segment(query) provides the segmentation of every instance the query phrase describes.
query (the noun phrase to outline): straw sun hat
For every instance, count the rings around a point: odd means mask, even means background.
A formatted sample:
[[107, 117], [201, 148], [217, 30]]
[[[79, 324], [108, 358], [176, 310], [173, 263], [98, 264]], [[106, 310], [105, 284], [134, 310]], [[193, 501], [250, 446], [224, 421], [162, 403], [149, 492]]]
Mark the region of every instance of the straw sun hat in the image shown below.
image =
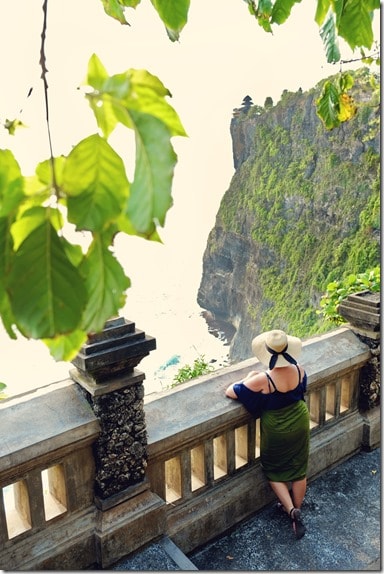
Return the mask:
[[296, 364], [298, 358], [301, 352], [302, 344], [301, 340], [296, 337], [287, 335], [284, 331], [278, 330], [273, 330], [263, 333], [255, 337], [252, 342], [252, 350], [257, 359], [262, 363], [270, 368], [287, 366], [291, 364]]

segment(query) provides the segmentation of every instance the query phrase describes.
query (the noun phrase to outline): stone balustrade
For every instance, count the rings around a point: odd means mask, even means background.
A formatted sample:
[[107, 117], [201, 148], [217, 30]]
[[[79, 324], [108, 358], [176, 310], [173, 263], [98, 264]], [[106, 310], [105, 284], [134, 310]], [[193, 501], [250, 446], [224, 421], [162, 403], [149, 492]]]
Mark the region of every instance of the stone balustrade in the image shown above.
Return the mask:
[[[99, 424], [77, 385], [70, 381], [63, 381], [0, 404], [0, 425], [2, 439], [0, 445], [0, 555], [0, 568], [6, 570], [53, 569], [81, 563], [93, 563], [95, 554], [95, 530], [96, 510], [94, 503], [94, 487], [95, 467], [92, 446], [100, 432]], [[69, 547], [73, 554], [68, 558]]]
[[[252, 358], [155, 395], [142, 396], [143, 374], [135, 368], [140, 353], [146, 355], [155, 343], [141, 333], [142, 350], [136, 348], [135, 329], [130, 328], [135, 350], [125, 352], [131, 365], [125, 364], [121, 338], [115, 331], [124, 325], [112, 323], [114, 343], [104, 340], [99, 348], [107, 361], [94, 358], [91, 374], [85, 362], [78, 361], [71, 379], [0, 403], [0, 506], [0, 568], [7, 570], [108, 568], [113, 562], [165, 534], [187, 552], [223, 532], [270, 502], [273, 497], [261, 469], [259, 459], [259, 425], [239, 403], [225, 397], [224, 390], [232, 382], [243, 378], [248, 371], [261, 368]], [[311, 415], [310, 479], [364, 448], [375, 448], [380, 443], [380, 414], [377, 405], [368, 414], [358, 409], [362, 373], [372, 357], [370, 347], [348, 328], [340, 328], [325, 335], [309, 339], [303, 345], [302, 362], [308, 374], [307, 400]], [[82, 355], [94, 355], [94, 346]], [[113, 374], [108, 378], [108, 360]], [[99, 379], [95, 365], [103, 371]], [[137, 424], [129, 424], [132, 417]]]

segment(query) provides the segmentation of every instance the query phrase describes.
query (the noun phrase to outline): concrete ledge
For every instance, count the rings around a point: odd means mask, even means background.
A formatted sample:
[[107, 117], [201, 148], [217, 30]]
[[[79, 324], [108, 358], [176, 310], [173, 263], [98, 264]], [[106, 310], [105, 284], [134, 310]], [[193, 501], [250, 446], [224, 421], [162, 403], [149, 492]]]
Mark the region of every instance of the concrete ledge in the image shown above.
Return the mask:
[[[41, 457], [49, 458], [50, 453], [70, 445], [71, 451], [75, 442], [93, 442], [99, 434], [99, 423], [77, 385], [69, 380], [65, 380], [9, 400], [1, 401], [0, 408], [0, 436], [7, 438], [0, 442], [0, 475], [3, 476], [6, 470], [19, 466]], [[17, 432], [9, 432], [9, 429], [17, 429]]]
[[7, 542], [1, 552], [1, 560], [0, 567], [5, 570], [16, 570], [20, 571], [31, 570], [74, 570], [85, 569], [91, 564], [95, 562], [96, 548], [95, 550], [94, 528], [96, 512], [94, 507], [68, 516], [51, 528], [38, 532], [31, 536], [19, 539], [15, 542], [11, 540]]
[[162, 535], [166, 528], [165, 502], [155, 494], [148, 490], [109, 510], [98, 512], [96, 532], [96, 547], [97, 563], [103, 568], [107, 567], [129, 553], [134, 551]]

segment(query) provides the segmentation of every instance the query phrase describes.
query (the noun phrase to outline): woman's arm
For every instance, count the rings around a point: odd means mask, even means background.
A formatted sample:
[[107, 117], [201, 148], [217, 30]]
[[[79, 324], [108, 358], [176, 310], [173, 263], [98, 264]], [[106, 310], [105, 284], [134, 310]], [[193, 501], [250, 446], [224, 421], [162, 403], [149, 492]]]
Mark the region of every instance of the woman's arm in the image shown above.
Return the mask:
[[233, 389], [234, 384], [244, 382], [242, 381], [238, 381], [235, 383], [233, 383], [230, 385], [228, 387], [225, 391], [225, 395], [228, 397], [233, 399], [237, 399], [238, 398], [236, 394]]

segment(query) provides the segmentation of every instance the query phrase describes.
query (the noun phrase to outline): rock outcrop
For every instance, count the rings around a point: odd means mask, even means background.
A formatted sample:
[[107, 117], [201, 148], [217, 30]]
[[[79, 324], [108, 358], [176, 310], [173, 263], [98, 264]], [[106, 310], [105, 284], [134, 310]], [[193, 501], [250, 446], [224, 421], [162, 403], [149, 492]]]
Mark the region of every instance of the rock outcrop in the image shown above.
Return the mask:
[[319, 86], [307, 92], [284, 93], [277, 105], [264, 108], [257, 106], [236, 113], [231, 123], [235, 172], [229, 188], [223, 197], [214, 226], [209, 236], [203, 260], [203, 273], [197, 299], [200, 306], [236, 329], [230, 348], [230, 360], [235, 361], [251, 357], [251, 339], [266, 329], [281, 328], [303, 338], [328, 329], [317, 313], [320, 298], [330, 281], [341, 278], [346, 274], [362, 272], [380, 263], [379, 232], [380, 219], [379, 150], [380, 139], [378, 94], [371, 88], [367, 68], [355, 73], [355, 97], [360, 105], [356, 118], [331, 131], [326, 131], [316, 114], [315, 101], [319, 94]]

